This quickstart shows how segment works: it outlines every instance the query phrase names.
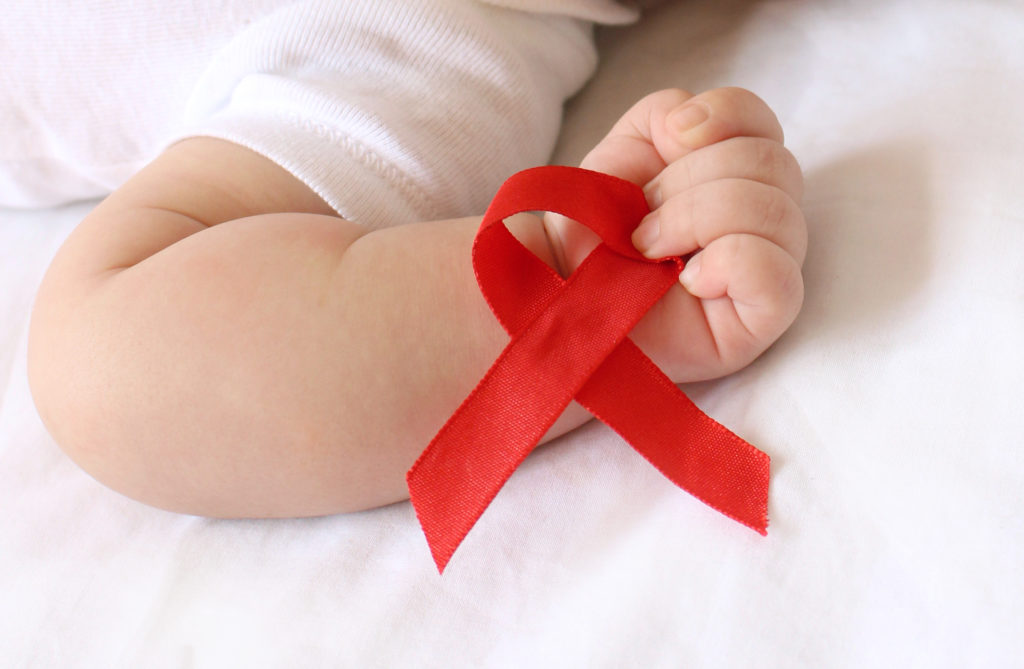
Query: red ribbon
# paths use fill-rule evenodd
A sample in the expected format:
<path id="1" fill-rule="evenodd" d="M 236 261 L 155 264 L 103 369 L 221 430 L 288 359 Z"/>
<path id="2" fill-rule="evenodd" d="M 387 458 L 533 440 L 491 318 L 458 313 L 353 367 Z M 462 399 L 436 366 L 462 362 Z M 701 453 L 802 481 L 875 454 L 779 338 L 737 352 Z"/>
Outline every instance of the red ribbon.
<path id="1" fill-rule="evenodd" d="M 766 535 L 769 457 L 706 415 L 626 336 L 639 320 L 675 283 L 684 263 L 680 257 L 651 262 L 635 250 L 629 235 L 649 210 L 640 187 L 609 175 L 576 168 L 549 166 L 522 171 L 505 182 L 488 208 L 473 245 L 473 263 L 480 289 L 512 340 L 472 392 L 441 429 L 406 475 L 410 496 L 438 569 L 442 572 L 457 547 L 503 485 L 573 399 L 612 428 L 669 479 L 716 510 Z M 552 211 L 581 222 L 598 234 L 603 241 L 566 280 L 519 243 L 503 224 L 505 218 L 524 211 Z"/>

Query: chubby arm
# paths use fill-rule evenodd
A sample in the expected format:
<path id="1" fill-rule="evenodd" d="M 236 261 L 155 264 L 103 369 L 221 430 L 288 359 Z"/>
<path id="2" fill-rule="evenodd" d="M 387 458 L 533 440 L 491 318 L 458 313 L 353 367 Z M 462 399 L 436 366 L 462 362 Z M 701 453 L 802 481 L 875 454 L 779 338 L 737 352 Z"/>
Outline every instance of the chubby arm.
<path id="1" fill-rule="evenodd" d="M 117 191 L 84 220 L 59 251 L 39 291 L 29 341 L 29 378 L 40 415 L 58 442 L 85 470 L 116 490 L 155 506 L 203 515 L 267 517 L 328 514 L 386 504 L 406 497 L 404 473 L 508 342 L 484 301 L 472 273 L 470 250 L 479 218 L 408 224 L 371 232 L 337 217 L 313 192 L 273 163 L 241 147 L 211 138 L 178 143 Z M 764 101 L 741 89 L 718 89 L 695 96 L 681 89 L 657 92 L 634 104 L 582 164 L 644 185 L 652 212 L 634 233 L 634 244 L 648 256 L 690 255 L 689 270 L 629 335 L 676 383 L 713 378 L 745 366 L 775 341 L 797 316 L 804 292 L 800 270 L 807 244 L 806 226 L 798 205 L 803 183 L 798 164 L 782 145 L 782 128 Z M 522 215 L 506 222 L 520 241 L 563 274 L 574 268 L 597 242 L 585 227 L 557 216 Z M 566 432 L 590 417 L 573 403 L 545 438 Z"/>
<path id="2" fill-rule="evenodd" d="M 218 516 L 316 515 L 376 506 L 405 498 L 404 472 L 508 341 L 475 286 L 469 251 L 479 218 L 418 223 L 370 232 L 338 217 L 309 189 L 269 161 L 239 146 L 201 137 L 177 144 L 105 201 L 80 224 L 61 249 L 42 283 L 33 317 L 29 351 L 30 381 L 40 414 L 59 444 L 90 474 L 126 495 L 171 510 Z M 540 220 L 523 216 L 510 224 L 520 239 L 543 258 L 551 259 Z M 587 419 L 576 407 L 552 431 L 561 433 Z"/>

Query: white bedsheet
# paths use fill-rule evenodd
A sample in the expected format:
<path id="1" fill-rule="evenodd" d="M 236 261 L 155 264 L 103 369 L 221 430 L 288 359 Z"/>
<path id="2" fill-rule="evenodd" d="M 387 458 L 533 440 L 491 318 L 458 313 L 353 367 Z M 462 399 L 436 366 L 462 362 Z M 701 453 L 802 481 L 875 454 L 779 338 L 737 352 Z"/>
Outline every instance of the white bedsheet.
<path id="1" fill-rule="evenodd" d="M 805 207 L 811 231 L 806 306 L 796 325 L 768 354 L 740 374 L 687 389 L 698 405 L 772 456 L 769 535 L 763 539 L 676 489 L 602 425 L 593 423 L 531 456 L 503 489 L 440 578 L 408 503 L 354 515 L 300 521 L 218 521 L 173 515 L 131 502 L 95 483 L 63 457 L 35 415 L 25 380 L 25 335 L 32 294 L 50 256 L 86 207 L 0 215 L 0 665 L 14 667 L 765 667 L 1012 667 L 1024 663 L 1024 413 L 1018 388 L 1024 377 L 1024 41 L 1024 4 L 991 1 L 701 2 L 666 4 L 635 27 L 601 33 L 604 64 L 596 80 L 570 105 L 558 160 L 575 160 L 634 98 L 659 87 L 751 87 L 776 108 L 807 177 Z"/>

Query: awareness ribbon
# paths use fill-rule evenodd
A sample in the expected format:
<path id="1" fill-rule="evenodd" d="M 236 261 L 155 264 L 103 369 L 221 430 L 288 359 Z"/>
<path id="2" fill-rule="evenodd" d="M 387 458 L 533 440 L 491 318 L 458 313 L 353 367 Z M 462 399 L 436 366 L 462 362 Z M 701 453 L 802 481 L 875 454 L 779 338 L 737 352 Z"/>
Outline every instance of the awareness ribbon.
<path id="1" fill-rule="evenodd" d="M 642 190 L 634 184 L 596 171 L 547 165 L 516 173 L 503 184 L 488 208 L 473 244 L 472 261 L 481 291 L 511 340 L 478 384 L 425 449 L 406 476 L 411 499 L 439 572 L 503 485 L 573 399 L 613 429 L 671 481 L 715 509 L 764 535 L 767 529 L 769 457 L 704 414 L 626 335 L 676 281 L 685 261 L 676 257 L 651 262 L 635 250 L 629 236 L 648 210 Z M 505 218 L 524 211 L 551 211 L 588 225 L 603 241 L 566 280 L 517 241 L 503 224 Z"/>

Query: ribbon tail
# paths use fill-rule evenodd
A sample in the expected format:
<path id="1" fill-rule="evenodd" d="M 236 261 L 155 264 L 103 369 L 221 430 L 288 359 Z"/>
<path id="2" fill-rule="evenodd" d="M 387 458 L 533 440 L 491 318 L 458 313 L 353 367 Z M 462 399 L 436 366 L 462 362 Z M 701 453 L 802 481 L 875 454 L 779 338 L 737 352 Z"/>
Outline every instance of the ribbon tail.
<path id="1" fill-rule="evenodd" d="M 521 441 L 515 444 L 506 444 L 506 448 L 497 454 L 488 442 L 477 443 L 457 439 L 454 447 L 450 442 L 438 447 L 439 438 L 446 443 L 451 432 L 463 432 L 466 426 L 460 423 L 435 438 L 407 474 L 407 483 L 411 501 L 427 541 L 433 560 L 441 574 L 457 548 L 518 465 L 532 450 L 533 444 Z"/>
<path id="2" fill-rule="evenodd" d="M 667 478 L 711 507 L 763 535 L 767 533 L 767 513 L 770 461 L 769 456 L 742 439 L 703 412 L 628 338 L 609 356 L 581 390 L 576 399 L 593 414 L 616 431 Z"/>

